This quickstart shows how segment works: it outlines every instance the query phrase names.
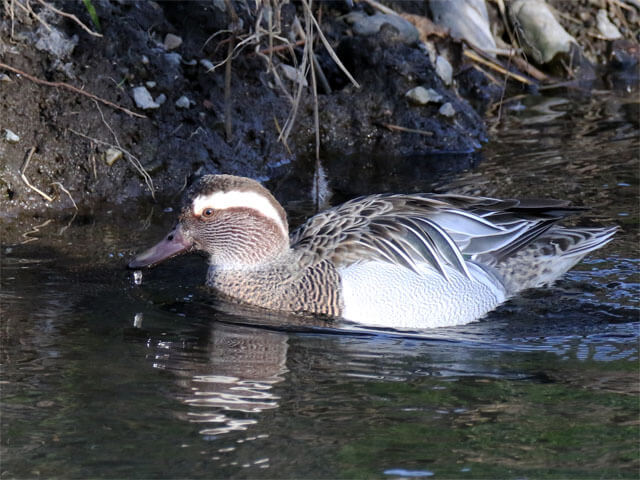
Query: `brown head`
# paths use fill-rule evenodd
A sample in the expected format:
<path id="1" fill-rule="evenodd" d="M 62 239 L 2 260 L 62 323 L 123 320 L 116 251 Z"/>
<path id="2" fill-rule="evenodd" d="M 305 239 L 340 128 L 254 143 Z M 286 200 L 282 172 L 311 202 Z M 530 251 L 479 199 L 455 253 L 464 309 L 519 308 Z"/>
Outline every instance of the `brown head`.
<path id="1" fill-rule="evenodd" d="M 130 268 L 150 266 L 189 250 L 201 250 L 209 255 L 210 263 L 220 268 L 253 268 L 276 259 L 289 249 L 288 224 L 284 210 L 267 189 L 254 180 L 247 178 L 228 175 L 208 175 L 203 177 L 191 187 L 186 196 L 178 222 L 172 231 L 158 244 L 139 255 L 129 264 Z"/>

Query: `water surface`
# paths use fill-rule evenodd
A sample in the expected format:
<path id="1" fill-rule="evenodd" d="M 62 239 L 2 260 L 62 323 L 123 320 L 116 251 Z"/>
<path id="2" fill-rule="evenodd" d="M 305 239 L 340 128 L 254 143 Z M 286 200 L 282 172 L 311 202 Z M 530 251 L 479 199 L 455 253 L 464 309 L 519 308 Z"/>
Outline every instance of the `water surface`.
<path id="1" fill-rule="evenodd" d="M 611 244 L 592 254 L 553 287 L 524 293 L 472 325 L 418 332 L 370 331 L 311 317 L 299 318 L 242 308 L 211 298 L 201 286 L 206 268 L 200 256 L 181 257 L 146 273 L 140 286 L 123 267 L 132 254 L 160 238 L 171 225 L 175 213 L 149 205 L 106 206 L 89 213 L 3 227 L 2 264 L 2 396 L 0 477 L 185 478 L 219 477 L 264 478 L 637 478 L 639 429 L 638 381 L 639 295 L 638 252 L 638 104 L 622 98 L 595 94 L 592 98 L 526 97 L 508 102 L 478 165 L 466 172 L 435 177 L 415 175 L 436 160 L 431 157 L 375 164 L 377 171 L 363 182 L 340 176 L 344 171 L 328 162 L 329 181 L 335 186 L 333 203 L 357 194 L 385 191 L 450 191 L 507 197 L 565 198 L 594 209 L 574 222 L 587 226 L 620 225 L 622 229 Z M 310 212 L 309 204 L 284 187 L 274 186 L 297 222 Z"/>

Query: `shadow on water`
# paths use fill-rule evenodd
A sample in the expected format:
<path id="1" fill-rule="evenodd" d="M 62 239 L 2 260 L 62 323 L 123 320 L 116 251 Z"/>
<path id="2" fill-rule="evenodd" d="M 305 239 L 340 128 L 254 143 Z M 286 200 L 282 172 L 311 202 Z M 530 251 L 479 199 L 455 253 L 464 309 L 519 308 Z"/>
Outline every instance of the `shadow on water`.
<path id="1" fill-rule="evenodd" d="M 595 207 L 579 224 L 623 226 L 615 241 L 589 257 L 553 287 L 523 293 L 473 325 L 421 331 L 375 330 L 331 319 L 273 313 L 220 301 L 201 288 L 207 268 L 198 255 L 180 257 L 145 273 L 139 286 L 124 267 L 132 253 L 160 238 L 171 225 L 175 213 L 136 205 L 121 211 L 96 210 L 76 219 L 50 222 L 13 245 L 2 245 L 2 400 L 1 477 L 190 478 L 216 477 L 301 478 L 431 476 L 450 478 L 637 477 L 638 466 L 638 284 L 638 164 L 637 105 L 617 99 L 580 104 L 559 99 L 524 99 L 485 150 L 486 159 L 467 172 L 430 178 L 412 158 L 387 176 L 379 163 L 371 179 L 338 164 L 327 168 L 338 197 L 385 190 L 408 191 L 439 189 L 508 197 L 560 197 Z M 284 204 L 302 218 L 306 205 Z"/>

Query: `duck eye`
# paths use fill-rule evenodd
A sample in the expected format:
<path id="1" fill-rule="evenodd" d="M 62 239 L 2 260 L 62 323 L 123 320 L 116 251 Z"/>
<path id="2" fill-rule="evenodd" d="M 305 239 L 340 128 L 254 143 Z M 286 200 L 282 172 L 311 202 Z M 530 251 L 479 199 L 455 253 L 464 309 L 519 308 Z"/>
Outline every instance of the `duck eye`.
<path id="1" fill-rule="evenodd" d="M 214 212 L 214 209 L 212 208 L 207 208 L 202 211 L 202 216 L 206 218 L 208 218 L 212 216 Z"/>

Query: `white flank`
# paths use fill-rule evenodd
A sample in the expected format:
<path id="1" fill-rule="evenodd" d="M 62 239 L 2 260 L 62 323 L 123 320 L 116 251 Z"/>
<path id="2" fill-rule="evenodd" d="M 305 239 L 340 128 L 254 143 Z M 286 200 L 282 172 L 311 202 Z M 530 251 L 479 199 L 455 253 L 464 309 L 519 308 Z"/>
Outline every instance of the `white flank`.
<path id="1" fill-rule="evenodd" d="M 211 208 L 219 210 L 239 207 L 252 209 L 264 216 L 273 220 L 279 227 L 286 237 L 288 233 L 277 210 L 269 200 L 259 193 L 248 191 L 234 191 L 225 192 L 217 192 L 210 194 L 197 196 L 193 201 L 192 205 L 194 214 L 198 216 L 207 208 Z"/>
<path id="2" fill-rule="evenodd" d="M 384 262 L 374 261 L 357 263 L 339 269 L 342 282 L 342 290 L 344 305 L 343 318 L 369 326 L 388 328 L 414 329 L 460 325 L 477 320 L 506 299 L 505 290 L 494 277 L 475 264 L 466 263 L 472 279 L 447 266 L 448 280 L 426 264 L 419 265 L 416 273 L 404 267 Z"/>

